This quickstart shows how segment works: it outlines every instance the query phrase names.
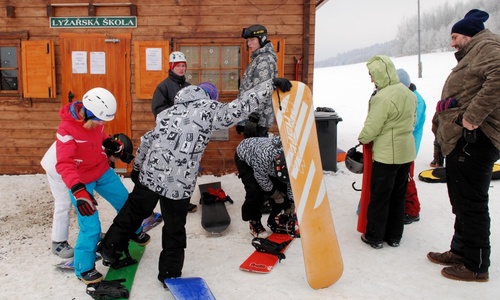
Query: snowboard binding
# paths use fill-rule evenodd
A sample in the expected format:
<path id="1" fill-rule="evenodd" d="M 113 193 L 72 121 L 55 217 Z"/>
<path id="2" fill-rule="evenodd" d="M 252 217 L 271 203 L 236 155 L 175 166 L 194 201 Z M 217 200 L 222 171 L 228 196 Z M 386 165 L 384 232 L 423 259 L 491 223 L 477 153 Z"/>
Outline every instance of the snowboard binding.
<path id="1" fill-rule="evenodd" d="M 114 269 L 118 269 L 132 265 L 137 264 L 137 260 L 133 259 L 130 254 L 128 247 L 123 251 L 123 255 L 121 251 L 114 251 L 111 255 L 107 255 L 110 254 L 105 252 L 103 248 L 101 242 L 98 247 L 98 252 L 101 254 L 102 258 L 102 262 L 104 266 L 106 266 L 110 267 Z"/>
<path id="2" fill-rule="evenodd" d="M 280 243 L 278 243 L 271 241 L 267 239 L 257 237 L 252 239 L 252 244 L 255 248 L 257 251 L 274 255 L 278 257 L 280 263 L 282 261 L 281 260 L 286 258 L 285 254 L 280 252 L 291 242 L 291 240 Z"/>
<path id="3" fill-rule="evenodd" d="M 129 292 L 125 286 L 120 283 L 125 282 L 125 279 L 116 279 L 118 280 L 107 281 L 103 281 L 95 283 L 88 284 L 86 289 L 86 293 L 92 297 L 92 298 L 97 300 L 112 299 L 124 298 L 129 299 Z"/>
<path id="4" fill-rule="evenodd" d="M 274 223 L 272 220 L 268 221 L 268 227 L 275 233 L 287 234 L 292 237 L 296 238 L 300 238 L 300 232 L 299 228 L 296 214 L 291 215 L 287 214 L 280 214 L 274 218 Z"/>

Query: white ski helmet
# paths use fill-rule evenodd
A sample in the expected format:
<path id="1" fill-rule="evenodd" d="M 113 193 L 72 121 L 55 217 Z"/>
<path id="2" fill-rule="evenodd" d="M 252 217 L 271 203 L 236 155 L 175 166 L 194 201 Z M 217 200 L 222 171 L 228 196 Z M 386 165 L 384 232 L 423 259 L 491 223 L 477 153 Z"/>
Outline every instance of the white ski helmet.
<path id="1" fill-rule="evenodd" d="M 169 63 L 183 62 L 187 62 L 186 58 L 183 52 L 175 51 L 171 53 L 169 57 Z"/>
<path id="2" fill-rule="evenodd" d="M 116 100 L 114 96 L 111 92 L 106 89 L 99 87 L 91 89 L 84 94 L 82 101 L 84 107 L 96 117 L 101 120 L 105 121 L 109 121 L 113 120 L 117 109 L 117 105 Z"/>

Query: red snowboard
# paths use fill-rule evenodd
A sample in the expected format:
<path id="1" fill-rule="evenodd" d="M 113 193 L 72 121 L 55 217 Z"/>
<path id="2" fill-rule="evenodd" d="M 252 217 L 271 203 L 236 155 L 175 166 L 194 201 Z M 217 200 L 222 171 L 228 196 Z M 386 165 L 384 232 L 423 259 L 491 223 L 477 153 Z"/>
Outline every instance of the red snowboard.
<path id="1" fill-rule="evenodd" d="M 277 256 L 272 254 L 260 252 L 256 250 L 240 265 L 240 270 L 246 271 L 266 274 L 271 272 L 273 268 L 278 262 L 279 260 Z M 288 241 L 292 241 L 294 238 L 287 234 L 272 233 L 268 238 L 268 240 L 278 243 L 280 243 Z M 287 250 L 291 243 L 291 242 L 280 252 L 283 253 Z"/>
<path id="2" fill-rule="evenodd" d="M 361 195 L 360 204 L 357 227 L 358 232 L 362 233 L 366 233 L 367 217 L 367 213 L 368 207 L 370 200 L 370 186 L 372 170 L 372 143 L 368 144 L 363 144 L 363 174 Z"/>

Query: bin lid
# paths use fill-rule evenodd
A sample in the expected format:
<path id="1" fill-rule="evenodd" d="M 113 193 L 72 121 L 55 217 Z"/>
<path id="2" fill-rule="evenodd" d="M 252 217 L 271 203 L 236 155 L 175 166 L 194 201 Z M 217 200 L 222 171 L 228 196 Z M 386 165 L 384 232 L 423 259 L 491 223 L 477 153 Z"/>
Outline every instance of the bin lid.
<path id="1" fill-rule="evenodd" d="M 337 112 L 315 112 L 315 119 L 324 120 L 333 120 L 342 121 L 342 119 L 338 114 Z"/>

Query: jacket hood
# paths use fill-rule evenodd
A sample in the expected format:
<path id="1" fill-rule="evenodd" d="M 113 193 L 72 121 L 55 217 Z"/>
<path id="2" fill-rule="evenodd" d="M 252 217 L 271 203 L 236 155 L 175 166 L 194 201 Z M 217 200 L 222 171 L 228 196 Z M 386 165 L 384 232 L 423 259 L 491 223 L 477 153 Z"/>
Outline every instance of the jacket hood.
<path id="1" fill-rule="evenodd" d="M 389 57 L 382 55 L 376 55 L 370 59 L 367 63 L 367 67 L 377 89 L 382 89 L 390 85 L 396 84 L 400 82 L 397 73 L 396 69 L 393 63 Z"/>
<path id="2" fill-rule="evenodd" d="M 180 90 L 176 95 L 174 99 L 174 104 L 179 104 L 191 102 L 201 100 L 210 100 L 210 98 L 208 94 L 203 89 L 196 85 L 190 85 Z"/>
<path id="3" fill-rule="evenodd" d="M 67 104 L 60 109 L 59 114 L 61 118 L 61 120 L 68 121 L 79 121 L 84 119 L 79 115 L 79 113 L 83 106 L 83 102 L 73 102 Z"/>
<path id="4" fill-rule="evenodd" d="M 251 54 L 251 58 L 253 59 L 259 55 L 265 53 L 271 55 L 274 59 L 276 62 L 277 58 L 277 57 L 272 44 L 273 43 L 269 42 L 262 47 L 258 49 Z"/>

